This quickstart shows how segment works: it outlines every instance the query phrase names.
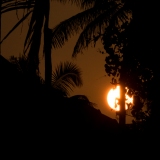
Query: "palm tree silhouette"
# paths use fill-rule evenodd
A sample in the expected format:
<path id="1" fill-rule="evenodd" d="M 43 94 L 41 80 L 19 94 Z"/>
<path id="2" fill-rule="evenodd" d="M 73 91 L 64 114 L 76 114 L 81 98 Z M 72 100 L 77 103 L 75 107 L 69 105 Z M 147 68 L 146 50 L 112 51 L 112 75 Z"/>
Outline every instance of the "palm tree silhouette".
<path id="1" fill-rule="evenodd" d="M 51 76 L 52 72 L 51 59 L 51 31 L 48 26 L 49 22 L 49 14 L 50 0 L 45 1 L 41 0 L 30 0 L 14 2 L 15 1 L 9 0 L 11 1 L 3 1 L 2 4 L 4 7 L 2 5 L 2 13 L 13 10 L 18 9 L 26 9 L 28 10 L 26 14 L 13 28 L 4 38 L 5 39 L 16 27 L 28 17 L 31 12 L 32 14 L 28 31 L 24 45 L 24 53 L 28 52 L 28 57 L 32 67 L 31 69 L 33 73 L 34 75 L 38 69 L 39 61 L 39 56 L 38 58 L 39 53 L 41 38 L 41 32 L 43 28 L 44 30 L 44 45 L 45 65 L 45 82 L 47 86 L 51 86 Z"/>
<path id="2" fill-rule="evenodd" d="M 78 54 L 92 42 L 95 43 L 101 38 L 104 33 L 106 28 L 107 28 L 111 29 L 107 32 L 111 31 L 113 26 L 116 26 L 120 28 L 122 24 L 123 24 L 130 19 L 129 14 L 131 14 L 131 11 L 126 4 L 118 0 L 117 1 L 113 0 L 94 0 L 90 1 L 80 0 L 73 1 L 71 0 L 71 2 L 77 4 L 77 7 L 78 6 L 84 10 L 76 15 L 62 22 L 53 29 L 53 33 L 52 45 L 55 47 L 62 47 L 62 46 L 68 39 L 70 37 L 75 34 L 80 33 L 80 35 L 74 48 L 74 50 L 72 56 L 74 57 Z M 65 3 L 69 1 L 65 0 L 59 0 L 60 2 L 64 2 Z"/>
<path id="3" fill-rule="evenodd" d="M 63 91 L 67 96 L 69 96 L 69 92 L 72 91 L 73 91 L 73 87 L 81 87 L 83 83 L 82 81 L 81 74 L 81 70 L 76 66 L 77 65 L 70 62 L 66 62 L 62 63 L 62 61 L 55 69 L 55 70 L 52 74 L 52 87 L 59 90 Z"/>
<path id="4" fill-rule="evenodd" d="M 1 14 L 7 12 L 14 10 L 21 9 L 27 10 L 27 12 L 9 32 L 2 40 L 1 43 L 9 36 L 12 31 L 16 28 L 32 13 L 32 14 L 27 35 L 24 44 L 24 53 L 28 53 L 29 62 L 31 67 L 31 70 L 35 75 L 37 71 L 39 71 L 38 67 L 39 63 L 39 56 L 38 58 L 39 53 L 42 31 L 43 28 L 44 38 L 44 46 L 45 66 L 45 82 L 48 87 L 51 86 L 52 71 L 51 58 L 51 48 L 52 32 L 48 25 L 49 23 L 50 0 L 45 0 L 47 1 L 41 0 L 18 0 L 20 1 L 8 0 L 9 1 L 2 0 L 2 3 Z"/>
<path id="5" fill-rule="evenodd" d="M 83 85 L 82 76 L 81 78 L 82 73 L 79 67 L 75 64 L 67 61 L 67 62 L 62 63 L 62 62 L 54 69 L 56 70 L 52 72 L 52 81 L 51 85 L 53 89 L 62 93 L 64 94 L 61 94 L 68 97 L 69 96 L 71 91 L 73 91 L 73 88 L 76 87 L 80 87 Z M 15 67 L 18 71 L 18 72 L 24 76 L 25 76 L 25 79 L 29 79 L 30 81 L 34 83 L 43 84 L 45 83 L 43 79 L 40 77 L 38 73 L 37 74 L 34 78 L 30 70 L 30 66 L 29 61 L 27 56 L 23 55 L 19 57 L 17 57 L 11 56 L 9 60 Z"/>
<path id="6" fill-rule="evenodd" d="M 73 57 L 78 53 L 92 41 L 96 42 L 100 37 L 104 30 L 104 28 L 110 26 L 108 25 L 113 25 L 110 21 L 114 21 L 114 25 L 117 25 L 118 25 L 118 18 L 122 23 L 128 19 L 127 13 L 130 12 L 125 6 L 125 5 L 118 0 L 117 1 L 109 0 L 104 1 L 104 0 L 97 1 L 97 0 L 92 1 L 88 1 L 80 0 L 72 1 L 70 2 L 75 3 L 83 9 L 86 10 L 82 12 L 61 23 L 56 27 L 52 30 L 48 28 L 49 18 L 49 12 L 50 0 L 42 1 L 44 0 L 25 0 L 27 1 L 19 0 L 20 1 L 8 0 L 9 1 L 2 0 L 2 6 L 1 13 L 3 13 L 14 10 L 19 9 L 27 9 L 27 12 L 22 18 L 12 29 L 4 38 L 2 41 L 23 21 L 32 13 L 32 15 L 29 27 L 24 46 L 24 52 L 28 51 L 33 72 L 37 72 L 39 63 L 38 59 L 38 55 L 40 46 L 41 36 L 41 31 L 44 26 L 44 44 L 45 66 L 45 81 L 47 86 L 51 86 L 51 75 L 52 71 L 51 60 L 51 46 L 55 47 L 53 48 L 61 47 L 68 38 L 76 32 L 76 33 L 82 29 L 83 30 L 74 49 Z M 56 0 L 62 2 L 69 2 L 70 0 Z"/>
<path id="7" fill-rule="evenodd" d="M 112 30 L 115 27 L 121 30 L 123 25 L 126 23 L 129 23 L 131 16 L 131 9 L 128 4 L 124 1 L 104 0 L 95 0 L 89 1 L 81 0 L 73 1 L 71 0 L 72 3 L 75 3 L 83 9 L 85 9 L 84 11 L 62 22 L 53 29 L 53 36 L 52 45 L 55 47 L 61 47 L 70 36 L 81 31 L 80 35 L 74 48 L 72 56 L 74 57 L 81 52 L 84 48 L 88 47 L 90 43 L 94 43 L 94 46 L 98 40 L 102 38 L 103 34 L 106 32 L 106 28 L 108 33 L 114 34 Z M 121 105 L 120 124 L 124 124 L 125 122 L 125 95 L 124 97 L 125 87 L 122 78 L 124 79 L 125 72 L 124 75 L 122 72 L 121 77 L 121 96 L 122 94 L 121 101 Z M 67 0 L 58 0 L 61 2 L 67 2 Z M 59 40 L 57 44 L 55 40 Z"/>
<path id="8" fill-rule="evenodd" d="M 158 59 L 152 58 L 156 56 L 149 56 L 154 53 L 158 52 L 157 45 L 156 36 L 158 32 L 157 15 L 158 15 L 156 3 L 141 1 L 128 0 L 118 1 L 90 0 L 92 1 L 78 0 L 77 1 L 69 0 L 74 3 L 86 10 L 62 22 L 53 29 L 53 33 L 55 38 L 61 37 L 58 42 L 60 42 L 61 47 L 69 37 L 75 33 L 82 31 L 74 48 L 73 57 L 79 53 L 92 42 L 95 43 L 99 39 L 105 34 L 109 41 L 105 45 L 105 49 L 109 50 L 112 44 L 115 44 L 115 38 L 119 39 L 116 45 L 123 44 L 123 49 L 120 51 L 123 55 L 123 61 L 121 64 L 120 80 L 121 88 L 121 106 L 123 106 L 121 110 L 122 115 L 120 120 L 124 125 L 125 121 L 125 99 L 124 95 L 125 91 L 125 86 L 128 80 L 132 80 L 131 76 L 127 77 L 127 73 L 131 65 L 134 72 L 134 64 L 137 68 L 137 58 L 143 68 L 147 67 L 152 68 L 158 73 L 158 67 L 152 62 L 156 62 L 158 64 Z M 114 60 L 115 66 L 119 66 L 116 55 L 113 56 L 116 56 L 111 58 Z M 58 0 L 61 2 L 67 2 L 67 0 Z M 115 33 L 115 27 L 118 30 Z M 144 63 L 144 56 L 146 61 Z M 127 32 L 123 32 L 124 29 Z M 56 46 L 56 43 L 52 44 Z M 114 68 L 112 65 L 112 71 Z M 149 12 L 151 9 L 152 13 Z M 114 38 L 109 38 L 112 36 Z M 108 74 L 109 71 L 106 70 Z M 64 37 L 62 40 L 62 36 Z"/>
<path id="9" fill-rule="evenodd" d="M 30 61 L 33 67 L 32 71 L 35 72 L 38 67 L 38 57 L 41 35 L 41 29 L 44 25 L 44 44 L 45 62 L 45 77 L 46 85 L 49 86 L 51 85 L 51 69 L 52 71 L 51 62 L 51 43 L 54 48 L 61 47 L 68 38 L 76 32 L 83 31 L 80 35 L 76 45 L 74 48 L 73 56 L 76 56 L 83 48 L 87 47 L 92 42 L 96 43 L 97 40 L 102 36 L 104 32 L 106 27 L 112 29 L 112 26 L 119 26 L 129 20 L 129 16 L 128 16 L 131 12 L 125 4 L 118 0 L 117 1 L 111 0 L 102 0 L 86 1 L 82 0 L 72 1 L 71 2 L 75 3 L 79 6 L 85 10 L 78 14 L 62 22 L 52 30 L 48 28 L 49 16 L 49 1 L 38 0 L 32 1 L 34 0 L 30 0 L 26 1 L 18 1 L 19 3 L 13 5 L 13 1 L 4 1 L 4 3 L 12 3 L 9 7 L 6 5 L 6 7 L 2 8 L 2 13 L 10 10 L 16 9 L 21 7 L 26 8 L 33 8 L 33 12 L 28 32 L 25 43 L 25 53 L 30 47 L 29 53 Z M 29 15 L 31 11 L 29 10 L 25 16 L 15 25 L 15 27 Z M 67 0 L 58 0 L 61 2 L 67 2 Z"/>

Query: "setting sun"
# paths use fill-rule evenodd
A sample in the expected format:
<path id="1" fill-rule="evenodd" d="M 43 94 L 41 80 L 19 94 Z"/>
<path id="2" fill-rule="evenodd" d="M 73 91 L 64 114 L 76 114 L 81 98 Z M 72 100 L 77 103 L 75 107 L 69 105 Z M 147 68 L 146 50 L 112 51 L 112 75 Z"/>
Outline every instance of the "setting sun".
<path id="1" fill-rule="evenodd" d="M 118 102 L 120 97 L 120 86 L 116 86 L 115 88 L 110 90 L 108 93 L 107 97 L 107 101 L 109 105 L 113 110 L 118 111 L 120 110 L 120 106 Z M 133 104 L 133 97 L 129 97 L 126 93 L 125 96 L 126 100 L 125 103 L 126 101 L 125 105 L 125 109 L 127 110 L 129 106 L 127 105 Z"/>

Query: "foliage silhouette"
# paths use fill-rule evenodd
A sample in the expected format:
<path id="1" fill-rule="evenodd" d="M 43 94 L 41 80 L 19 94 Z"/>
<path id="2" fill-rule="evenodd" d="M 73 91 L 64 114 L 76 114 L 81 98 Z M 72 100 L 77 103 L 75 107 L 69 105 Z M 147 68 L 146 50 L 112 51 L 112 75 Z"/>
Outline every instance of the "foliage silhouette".
<path id="1" fill-rule="evenodd" d="M 73 35 L 81 30 L 82 31 L 74 48 L 74 50 L 72 56 L 74 57 L 90 44 L 91 42 L 95 45 L 98 40 L 102 38 L 102 37 L 105 32 L 106 27 L 109 33 L 113 33 L 112 30 L 114 28 L 119 28 L 125 24 L 126 23 L 130 21 L 131 9 L 122 1 L 111 1 L 113 0 L 106 1 L 102 0 L 98 1 L 97 0 L 84 2 L 83 0 L 80 0 L 76 1 L 71 1 L 72 3 L 76 2 L 75 3 L 82 8 L 86 9 L 82 12 L 62 22 L 57 26 L 53 29 L 53 35 L 54 33 L 53 40 L 55 36 L 57 40 L 59 36 L 59 43 L 61 47 L 67 39 L 72 35 Z M 125 122 L 125 98 L 124 93 L 120 94 L 123 95 L 121 102 L 121 106 L 120 119 L 119 123 L 124 124 Z M 62 0 L 59 1 L 63 2 L 67 2 L 68 1 Z M 121 80 L 121 86 L 125 86 L 122 83 L 122 81 Z M 124 92 L 123 89 L 120 91 Z"/>
<path id="2" fill-rule="evenodd" d="M 69 96 L 69 93 L 71 90 L 72 92 L 74 87 L 81 87 L 83 84 L 81 76 L 81 71 L 77 66 L 76 64 L 70 62 L 66 62 L 62 63 L 62 61 L 55 69 L 55 70 L 52 74 L 52 84 L 51 86 L 56 90 L 63 93 L 63 95 L 68 96 Z M 40 77 L 38 73 L 36 75 L 32 75 L 32 69 L 29 63 L 28 57 L 24 55 L 18 57 L 11 56 L 9 62 L 10 60 L 11 64 L 15 65 L 15 66 L 19 73 L 26 77 L 24 78 L 27 79 L 33 82 L 34 81 L 36 82 L 33 84 L 44 84 L 44 80 Z"/>
<path id="3" fill-rule="evenodd" d="M 78 6 L 84 10 L 80 13 L 62 22 L 53 29 L 53 36 L 52 43 L 54 47 L 61 47 L 65 42 L 70 37 L 76 33 L 82 31 L 74 48 L 73 54 L 72 56 L 74 57 L 90 44 L 92 42 L 95 44 L 98 39 L 100 39 L 104 32 L 106 27 L 112 28 L 112 26 L 116 26 L 122 23 L 122 24 L 129 20 L 129 16 L 127 15 L 131 13 L 131 11 L 125 5 L 125 4 L 118 0 L 119 1 L 109 0 L 102 0 L 96 1 L 98 0 L 88 1 L 81 0 L 73 1 L 71 0 L 70 2 L 74 3 Z M 65 0 L 59 0 L 60 2 L 64 2 L 65 3 L 69 1 Z"/>
<path id="4" fill-rule="evenodd" d="M 65 38 L 59 38 L 58 42 L 62 43 L 55 46 L 62 46 L 67 39 L 72 35 L 82 30 L 80 36 L 74 49 L 73 56 L 76 56 L 83 48 L 88 47 L 90 42 L 96 43 L 96 41 L 102 37 L 102 41 L 106 41 L 103 43 L 105 50 L 110 54 L 106 58 L 106 62 L 105 69 L 108 74 L 113 76 L 113 81 L 116 82 L 116 77 L 120 77 L 122 85 L 130 87 L 130 95 L 140 96 L 141 102 L 143 106 L 148 106 L 148 111 L 144 112 L 141 107 L 137 110 L 134 106 L 132 112 L 141 115 L 142 119 L 145 117 L 147 118 L 150 111 L 151 101 L 154 99 L 150 99 L 149 96 L 153 98 L 154 92 L 158 93 L 158 89 L 155 90 L 150 88 L 155 88 L 158 84 L 158 63 L 156 58 L 156 55 L 151 57 L 150 55 L 158 52 L 157 45 L 156 37 L 156 33 L 158 33 L 157 15 L 156 3 L 151 3 L 143 1 L 114 1 L 85 1 L 81 0 L 73 1 L 72 0 L 69 2 L 75 3 L 83 9 L 86 9 L 82 12 L 72 17 L 65 21 L 61 22 L 58 26 L 54 28 L 53 33 L 56 38 L 63 36 Z M 65 3 L 69 1 L 66 0 L 58 0 Z M 149 9 L 153 12 L 150 14 Z M 156 81 L 156 85 L 152 83 Z M 150 49 L 147 47 L 150 46 Z"/>
<path id="5" fill-rule="evenodd" d="M 76 87 L 81 87 L 83 83 L 82 82 L 81 74 L 81 70 L 74 64 L 70 62 L 63 62 L 65 63 L 60 63 L 55 69 L 55 70 L 52 74 L 52 87 L 57 89 L 60 90 L 61 90 L 67 94 L 65 95 L 69 95 L 69 91 L 73 91 L 73 89 L 71 88 L 78 86 Z"/>
<path id="6" fill-rule="evenodd" d="M 158 51 L 156 36 L 158 32 L 157 16 L 157 12 L 155 3 L 150 3 L 142 1 L 141 2 L 135 1 L 124 1 L 128 7 L 132 10 L 132 17 L 130 22 L 126 23 L 120 27 L 112 27 L 112 32 L 107 28 L 103 36 L 103 40 L 104 48 L 108 54 L 106 60 L 105 69 L 109 76 L 112 76 L 112 80 L 117 83 L 120 75 L 121 75 L 123 71 L 123 79 L 120 77 L 124 84 L 130 89 L 129 94 L 137 96 L 134 98 L 139 97 L 140 101 L 132 107 L 132 113 L 135 117 L 135 121 L 141 123 L 145 122 L 147 124 L 148 119 L 154 119 L 153 123 L 157 123 L 158 119 L 156 113 L 158 110 L 158 104 L 157 94 L 159 89 L 158 84 L 159 79 L 158 75 L 159 69 L 159 65 L 156 54 Z"/>
<path id="7" fill-rule="evenodd" d="M 119 137 L 125 136 L 130 132 L 126 131 L 125 133 L 121 134 L 117 121 L 106 116 L 102 114 L 99 110 L 95 108 L 95 104 L 89 101 L 87 97 L 83 95 L 77 95 L 70 97 L 65 97 L 57 93 L 54 89 L 49 92 L 45 85 L 40 83 L 40 85 L 34 86 L 27 83 L 26 78 L 23 79 L 22 73 L 20 69 L 20 75 L 15 66 L 10 63 L 1 56 L 0 57 L 0 71 L 1 75 L 0 83 L 1 93 L 3 93 L 1 96 L 2 114 L 2 135 L 5 140 L 5 144 L 13 146 L 15 150 L 23 150 L 30 145 L 30 149 L 35 150 L 35 147 L 43 149 L 43 145 L 47 145 L 53 142 L 56 145 L 65 143 L 67 145 L 73 143 L 74 148 L 77 147 L 93 147 L 94 150 L 96 145 L 107 144 L 112 151 L 116 144 L 122 141 Z M 135 137 L 135 131 L 131 134 Z M 133 142 L 129 141 L 126 137 L 126 142 Z M 15 154 L 19 154 L 19 152 L 15 152 Z M 17 143 L 18 147 L 15 146 Z M 6 148 L 8 149 L 8 145 Z"/>
<path id="8" fill-rule="evenodd" d="M 31 139 L 35 141 L 36 138 L 38 144 L 39 139 L 41 139 L 41 143 L 44 135 L 47 137 L 49 132 L 51 134 L 54 132 L 58 131 L 63 126 L 66 130 L 68 129 L 67 122 L 72 122 L 71 128 L 78 127 L 82 129 L 91 127 L 92 129 L 97 127 L 102 129 L 107 130 L 106 125 L 102 119 L 107 117 L 100 114 L 102 113 L 96 111 L 93 107 L 89 107 L 87 98 L 83 96 L 71 97 L 70 101 L 62 96 L 57 94 L 57 91 L 48 92 L 43 85 L 39 88 L 34 88 L 23 79 L 13 68 L 8 62 L 6 62 L 7 66 L 9 65 L 11 67 L 0 67 L 0 69 L 6 77 L 2 76 L 0 80 L 2 96 L 1 103 L 6 105 L 8 107 L 3 115 L 3 121 L 7 124 L 4 128 L 5 133 L 8 137 L 8 139 L 16 139 L 15 143 L 17 143 L 17 136 L 21 140 L 27 137 L 26 141 Z M 149 103 L 153 103 L 147 107 L 151 108 L 152 113 L 150 116 L 153 121 L 158 120 L 157 112 L 158 110 L 158 92 L 159 88 L 157 88 L 160 76 L 158 75 L 159 67 L 158 59 L 155 54 L 153 59 L 152 63 L 147 63 L 152 61 L 146 61 L 143 63 L 141 55 L 137 54 L 135 57 L 139 60 L 131 61 L 133 59 L 127 56 L 128 60 L 125 65 L 128 66 L 136 66 L 139 61 L 140 63 L 140 73 L 134 70 L 126 73 L 125 78 L 130 79 L 135 78 L 135 83 L 128 83 L 128 85 L 137 87 L 138 96 L 145 94 L 141 97 L 149 98 Z M 139 107 L 135 105 L 135 116 L 142 118 L 139 114 L 141 110 L 141 101 Z M 84 112 L 83 107 L 88 109 L 92 116 L 90 117 Z M 139 45 L 135 45 L 135 41 L 133 43 L 129 43 L 132 47 L 136 46 L 136 51 L 138 51 Z M 139 34 L 133 34 L 129 40 L 135 40 L 132 36 L 138 37 Z M 158 49 L 152 46 L 153 53 L 157 53 Z M 143 80 L 147 80 L 147 82 L 137 78 L 141 73 Z M 136 84 L 140 85 L 144 92 L 140 90 Z M 58 121 L 58 127 L 53 123 L 53 121 Z M 69 106 L 69 103 L 72 109 L 67 110 L 67 106 Z M 155 128 L 160 126 L 158 123 L 155 123 Z M 83 5 L 87 3 L 92 1 L 84 1 Z M 115 62 L 117 65 L 118 63 L 117 56 Z M 72 121 L 67 121 L 69 116 Z M 107 120 L 107 121 L 112 127 L 112 123 Z M 119 38 L 123 38 L 126 36 L 119 36 Z M 85 105 L 80 106 L 80 102 Z M 21 131 L 18 135 L 16 131 Z M 154 39 L 155 34 L 153 35 L 152 40 Z M 124 50 L 123 54 L 128 52 Z M 152 42 L 156 44 L 157 44 L 157 41 Z M 133 78 L 132 72 L 135 73 Z M 143 36 L 139 41 L 143 40 Z M 118 42 L 122 42 L 122 41 L 118 39 Z M 95 123 L 99 124 L 95 127 L 95 125 Z M 149 70 L 144 70 L 148 67 Z M 81 112 L 84 116 L 82 119 L 82 117 Z M 142 145 L 139 146 L 139 148 L 140 150 Z M 151 58 L 149 55 L 147 59 Z M 9 75 L 6 70 L 10 72 Z M 75 107 L 79 105 L 78 109 Z M 146 44 L 151 44 L 151 41 L 150 42 Z M 130 48 L 127 48 L 130 52 Z M 142 47 L 140 51 L 143 51 Z M 112 49 L 108 53 L 113 51 Z M 114 55 L 111 52 L 111 56 Z M 4 63 L 0 63 L 1 66 Z M 153 71 L 153 77 L 151 76 Z M 17 74 L 18 78 L 15 78 Z M 79 101 L 80 98 L 83 101 Z M 75 110 L 73 112 L 73 106 Z M 63 108 L 60 110 L 57 108 Z M 81 117 L 80 121 L 78 117 Z M 101 122 L 97 122 L 98 119 Z M 53 135 L 49 136 L 53 138 Z M 107 145 L 108 141 L 105 141 Z M 55 112 L 53 112 L 53 107 L 54 109 Z M 143 73 L 145 71 L 148 73 Z M 147 97 L 145 92 L 147 92 Z M 73 114 L 70 113 L 71 110 Z M 95 136 L 93 140 L 91 141 L 95 140 Z M 2 70 L 5 68 L 5 71 Z M 157 32 L 155 29 L 155 33 Z M 149 38 L 145 41 L 149 40 Z M 124 69 L 128 69 L 127 67 Z M 77 113 L 79 113 L 77 117 Z M 99 118 L 97 118 L 99 114 Z M 138 143 L 134 143 L 137 145 Z"/>
<path id="9" fill-rule="evenodd" d="M 82 95 L 78 95 L 70 97 L 67 97 L 62 94 L 59 94 L 59 92 L 53 88 L 48 91 L 48 88 L 42 83 L 37 84 L 36 86 L 32 84 L 32 81 L 28 81 L 28 79 L 24 78 L 23 74 L 27 74 L 24 71 L 22 75 L 22 71 L 19 62 L 23 62 L 22 57 L 18 58 L 12 57 L 12 63 L 10 63 L 1 56 L 0 55 L 0 59 L 1 65 L 0 70 L 2 77 L 0 80 L 2 96 L 1 103 L 5 104 L 3 117 L 4 115 L 3 123 L 6 130 L 8 137 L 12 133 L 15 138 L 17 133 L 21 130 L 22 134 L 17 139 L 21 138 L 27 134 L 29 138 L 37 140 L 44 135 L 50 133 L 60 134 L 61 132 L 66 133 L 72 133 L 72 131 L 78 131 L 82 132 L 89 131 L 104 131 L 109 134 L 114 133 L 118 128 L 118 123 L 114 120 L 104 115 L 98 110 L 94 108 L 94 103 L 90 102 L 86 96 Z M 22 66 L 26 69 L 27 67 Z M 26 57 L 23 58 L 26 60 Z M 14 66 L 17 65 L 17 68 Z M 14 59 L 16 62 L 15 64 Z M 6 70 L 3 72 L 1 71 Z M 16 69 L 19 68 L 19 70 Z M 78 133 L 79 132 L 73 132 Z"/>
<path id="10" fill-rule="evenodd" d="M 10 34 L 13 31 L 25 20 L 29 17 L 32 12 L 29 27 L 26 38 L 24 44 L 24 53 L 28 53 L 28 59 L 30 64 L 33 68 L 32 70 L 33 74 L 36 74 L 37 70 L 39 73 L 39 56 L 38 58 L 41 41 L 42 31 L 43 28 L 44 38 L 44 46 L 45 66 L 45 82 L 48 87 L 51 86 L 52 72 L 51 56 L 51 52 L 52 44 L 51 44 L 53 36 L 51 31 L 53 30 L 49 29 L 48 23 L 49 25 L 49 16 L 50 4 L 50 0 L 45 1 L 43 0 L 18 0 L 20 1 L 8 0 L 9 1 L 2 0 L 2 3 L 1 14 L 11 11 L 20 9 L 24 9 L 24 14 L 23 16 L 18 22 L 9 32 L 3 39 L 1 42 L 2 43 Z M 58 41 L 54 38 L 56 45 Z"/>

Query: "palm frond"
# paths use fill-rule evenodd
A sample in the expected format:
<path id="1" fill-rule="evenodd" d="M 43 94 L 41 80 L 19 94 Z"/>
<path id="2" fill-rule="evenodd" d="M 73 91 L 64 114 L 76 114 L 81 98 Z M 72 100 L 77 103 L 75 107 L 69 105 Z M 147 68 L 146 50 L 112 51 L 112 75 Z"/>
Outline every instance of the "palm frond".
<path id="1" fill-rule="evenodd" d="M 35 36 L 37 37 L 37 41 L 39 41 L 41 38 L 41 32 L 43 24 L 44 16 L 44 14 L 41 10 L 40 12 L 40 7 L 39 3 L 36 3 L 34 8 L 33 13 L 31 18 L 29 27 L 26 38 L 24 44 L 24 52 L 25 54 L 27 50 L 33 41 L 33 40 Z"/>
<path id="2" fill-rule="evenodd" d="M 111 21 L 116 21 L 118 17 L 117 18 L 117 13 L 122 7 L 123 6 L 118 4 L 113 7 L 110 8 L 110 6 L 104 10 L 105 12 L 101 14 L 94 20 L 89 24 L 87 26 L 80 35 L 76 44 L 74 48 L 74 50 L 72 56 L 75 57 L 76 57 L 77 54 L 81 52 L 84 48 L 88 47 L 88 46 L 93 40 L 95 44 L 96 42 L 104 32 L 106 27 L 107 28 L 110 25 Z"/>
<path id="3" fill-rule="evenodd" d="M 56 1 L 66 4 L 64 3 L 69 3 L 74 4 L 81 8 L 82 9 L 88 9 L 94 6 L 94 5 L 97 0 L 53 0 Z"/>
<path id="4" fill-rule="evenodd" d="M 82 32 L 79 37 L 74 48 L 74 50 L 72 56 L 75 57 L 76 57 L 78 53 L 80 53 L 83 49 L 88 47 L 88 46 L 94 38 L 95 35 L 100 36 L 102 33 L 105 27 L 107 27 L 107 26 L 109 22 L 109 18 L 106 17 L 106 12 L 102 14 L 88 25 L 87 26 Z"/>
<path id="5" fill-rule="evenodd" d="M 101 14 L 101 10 L 100 12 L 99 8 L 91 8 L 76 15 L 62 22 L 53 29 L 52 36 L 52 44 L 54 48 L 57 48 L 62 47 L 66 40 L 67 42 L 68 38 L 72 36 L 76 33 L 77 33 L 83 29 L 98 16 Z"/>
<path id="6" fill-rule="evenodd" d="M 0 44 L 14 31 L 25 19 L 26 21 L 26 19 L 30 14 L 31 12 L 32 14 L 32 10 L 30 11 L 18 21 L 15 25 L 6 35 L 1 41 Z"/>
<path id="7" fill-rule="evenodd" d="M 122 24 L 129 20 L 132 16 L 132 12 L 130 8 L 128 8 L 127 4 L 124 4 L 123 7 L 122 7 L 118 10 L 116 14 L 117 18 L 121 21 Z"/>
<path id="8" fill-rule="evenodd" d="M 29 28 L 27 34 L 24 44 L 24 54 L 28 53 L 28 57 L 31 64 L 30 64 L 34 69 L 38 69 L 39 61 L 39 55 L 38 57 L 40 47 L 42 31 L 44 20 L 44 14 L 43 10 L 40 10 L 40 8 L 42 5 L 42 4 L 37 2 L 35 5 L 32 16 L 30 22 Z"/>
<path id="9" fill-rule="evenodd" d="M 73 87 L 81 87 L 82 85 L 81 71 L 80 70 L 76 65 L 70 62 L 68 62 L 62 63 L 62 62 L 55 68 L 55 72 L 52 73 L 52 84 L 53 88 L 55 88 L 63 91 L 68 95 L 69 95 L 69 91 L 72 91 L 73 89 Z"/>
<path id="10" fill-rule="evenodd" d="M 84 10 L 89 9 L 91 8 L 99 5 L 100 6 L 101 4 L 101 8 L 103 5 L 103 7 L 107 5 L 110 5 L 112 3 L 113 5 L 113 3 L 115 4 L 120 2 L 120 0 L 53 0 L 56 1 L 66 4 L 64 3 L 69 3 L 74 4 L 81 8 L 82 9 L 86 9 Z"/>
<path id="11" fill-rule="evenodd" d="M 74 49 L 72 57 L 73 56 L 74 57 L 83 49 L 88 46 L 91 41 L 100 38 L 100 35 L 98 38 L 98 34 L 102 34 L 107 26 L 108 26 L 112 18 L 115 22 L 115 25 L 119 18 L 122 21 L 127 18 L 126 11 L 127 10 L 123 11 L 124 7 L 124 5 L 115 1 L 109 0 L 111 1 L 105 1 L 103 0 L 99 1 L 95 0 L 94 3 L 95 6 L 76 15 L 62 22 L 53 29 L 53 31 L 52 38 L 53 36 L 52 43 L 53 47 L 56 48 L 62 47 L 63 44 L 72 36 L 76 33 L 82 31 Z M 80 0 L 76 2 L 82 3 L 86 2 Z M 92 2 L 94 1 L 88 1 L 89 2 L 87 3 Z M 117 17 L 113 16 L 117 14 Z"/>
<path id="12" fill-rule="evenodd" d="M 35 0 L 2 0 L 1 14 L 7 12 L 19 9 L 26 9 L 28 10 L 34 7 L 35 3 Z"/>

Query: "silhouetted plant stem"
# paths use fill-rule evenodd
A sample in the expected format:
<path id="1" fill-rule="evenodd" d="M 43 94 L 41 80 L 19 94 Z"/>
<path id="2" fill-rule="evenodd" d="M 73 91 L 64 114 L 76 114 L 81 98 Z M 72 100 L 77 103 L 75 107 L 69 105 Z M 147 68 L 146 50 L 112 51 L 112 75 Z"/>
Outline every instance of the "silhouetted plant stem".
<path id="1" fill-rule="evenodd" d="M 51 86 L 52 70 L 51 54 L 51 47 L 52 49 L 51 45 L 52 37 L 52 33 L 51 29 L 48 28 L 48 21 L 47 17 L 50 17 L 48 16 L 47 15 L 45 24 L 44 29 L 44 45 L 45 61 L 45 83 L 47 87 L 50 87 Z"/>
<path id="2" fill-rule="evenodd" d="M 50 0 L 46 1 L 44 7 L 45 5 L 45 17 L 44 32 L 44 47 L 45 63 L 45 83 L 47 87 L 51 87 L 52 73 L 52 67 L 51 56 L 51 52 L 52 44 L 51 46 L 52 38 L 52 30 L 48 28 L 50 27 L 48 27 L 49 21 L 49 15 L 50 1 L 48 1 Z"/>
<path id="3" fill-rule="evenodd" d="M 44 40 L 45 60 L 45 82 L 46 86 L 50 87 L 51 86 L 52 70 L 51 54 L 51 41 L 52 39 L 51 34 L 51 30 L 49 28 L 45 27 L 44 31 L 45 29 L 44 36 L 45 36 Z"/>

